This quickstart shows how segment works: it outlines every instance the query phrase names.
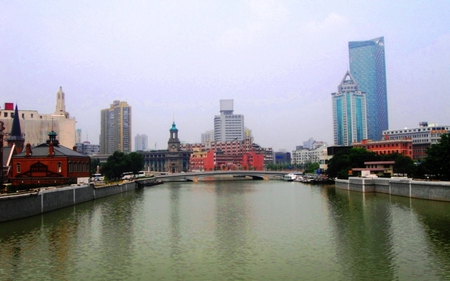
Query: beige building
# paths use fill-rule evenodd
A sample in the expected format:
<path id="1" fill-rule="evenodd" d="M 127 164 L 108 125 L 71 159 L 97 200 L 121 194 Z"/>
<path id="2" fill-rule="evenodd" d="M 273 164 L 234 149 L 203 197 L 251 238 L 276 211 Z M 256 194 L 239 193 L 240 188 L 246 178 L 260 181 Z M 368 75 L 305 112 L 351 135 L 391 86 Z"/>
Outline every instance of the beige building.
<path id="1" fill-rule="evenodd" d="M 75 145 L 76 131 L 76 122 L 75 118 L 71 117 L 65 109 L 65 94 L 60 86 L 59 90 L 56 94 L 56 105 L 55 112 L 51 114 L 41 114 L 36 110 L 21 110 L 19 105 L 18 107 L 18 111 L 21 129 L 26 143 L 30 143 L 33 147 L 45 142 L 48 138 L 48 132 L 53 131 L 58 132 L 59 143 L 63 146 L 71 148 Z M 4 122 L 5 132 L 10 132 L 12 126 L 14 114 L 14 105 L 11 103 L 5 103 L 5 107 L 0 109 L 0 121 Z"/>
<path id="2" fill-rule="evenodd" d="M 115 100 L 110 106 L 110 108 L 101 110 L 101 125 L 100 144 L 101 154 L 112 154 L 116 151 L 127 153 L 131 153 L 132 143 L 132 108 L 124 101 Z"/>

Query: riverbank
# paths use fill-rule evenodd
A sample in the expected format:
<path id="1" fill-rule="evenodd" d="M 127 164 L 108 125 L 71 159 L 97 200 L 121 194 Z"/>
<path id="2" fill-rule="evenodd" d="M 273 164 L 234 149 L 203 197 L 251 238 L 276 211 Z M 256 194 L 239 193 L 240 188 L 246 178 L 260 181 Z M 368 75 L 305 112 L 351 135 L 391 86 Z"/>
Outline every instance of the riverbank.
<path id="1" fill-rule="evenodd" d="M 4 196 L 0 196 L 0 222 L 15 220 L 40 214 L 81 203 L 121 193 L 136 189 L 137 185 L 135 182 L 122 182 L 124 183 L 109 185 L 99 185 L 89 184 L 77 186 L 40 188 L 26 193 L 12 194 Z"/>
<path id="2" fill-rule="evenodd" d="M 408 178 L 371 178 L 351 177 L 347 180 L 335 179 L 335 187 L 341 189 L 366 193 L 366 192 L 381 193 L 412 198 L 442 201 L 450 201 L 450 182 L 419 181 Z"/>

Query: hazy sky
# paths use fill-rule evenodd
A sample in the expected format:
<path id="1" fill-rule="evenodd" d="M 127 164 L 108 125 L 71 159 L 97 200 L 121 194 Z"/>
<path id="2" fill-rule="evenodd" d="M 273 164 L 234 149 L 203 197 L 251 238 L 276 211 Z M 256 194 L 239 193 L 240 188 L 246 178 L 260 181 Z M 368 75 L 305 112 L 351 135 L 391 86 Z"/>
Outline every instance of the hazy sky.
<path id="1" fill-rule="evenodd" d="M 310 138 L 333 143 L 331 93 L 336 91 L 348 67 L 348 42 L 385 36 L 389 121 L 390 129 L 418 126 L 421 121 L 450 125 L 450 0 L 418 1 L 309 1 L 305 0 L 239 1 L 169 1 L 18 1 L 0 0 L 0 106 L 13 101 L 21 110 L 34 109 L 43 114 L 55 112 L 56 93 L 61 85 L 66 95 L 66 109 L 77 121 L 77 128 L 82 129 L 82 139 L 98 145 L 100 130 L 100 111 L 116 100 L 127 101 L 133 110 L 133 143 L 135 134 L 148 134 L 150 148 L 166 149 L 171 123 L 175 119 L 181 141 L 200 142 L 201 133 L 213 129 L 213 117 L 219 114 L 221 99 L 234 99 L 234 113 L 245 115 L 245 126 L 251 129 L 256 143 L 275 150 L 284 149 L 290 151 Z"/>

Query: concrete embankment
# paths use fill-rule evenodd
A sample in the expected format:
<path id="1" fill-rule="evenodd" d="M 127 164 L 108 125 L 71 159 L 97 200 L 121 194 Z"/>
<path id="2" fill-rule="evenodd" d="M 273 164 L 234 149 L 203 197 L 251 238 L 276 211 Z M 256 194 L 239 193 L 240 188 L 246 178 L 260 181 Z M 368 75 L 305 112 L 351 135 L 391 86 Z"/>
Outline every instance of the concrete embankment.
<path id="1" fill-rule="evenodd" d="M 36 215 L 81 203 L 113 195 L 136 189 L 136 182 L 127 182 L 121 184 L 96 187 L 93 184 L 89 185 L 74 186 L 57 188 L 42 188 L 36 192 L 4 196 L 0 196 L 0 222 L 14 220 Z"/>
<path id="2" fill-rule="evenodd" d="M 408 178 L 367 178 L 351 177 L 347 180 L 341 180 L 337 179 L 335 182 L 335 188 L 361 192 L 374 192 L 407 197 L 422 199 L 442 201 L 450 201 L 450 182 L 420 181 L 413 180 Z"/>

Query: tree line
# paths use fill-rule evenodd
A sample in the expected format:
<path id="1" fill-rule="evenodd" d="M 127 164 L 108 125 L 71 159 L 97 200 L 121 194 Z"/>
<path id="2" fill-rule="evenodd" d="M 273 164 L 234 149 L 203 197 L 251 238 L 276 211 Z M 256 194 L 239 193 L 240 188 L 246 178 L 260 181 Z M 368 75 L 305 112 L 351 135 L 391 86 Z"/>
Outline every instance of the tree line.
<path id="1" fill-rule="evenodd" d="M 336 153 L 329 161 L 328 166 L 327 175 L 331 178 L 347 179 L 349 176 L 349 172 L 352 168 L 359 167 L 365 167 L 364 162 L 371 161 L 395 161 L 394 167 L 394 173 L 402 174 L 406 174 L 410 177 L 421 178 L 434 178 L 442 180 L 450 180 L 450 133 L 442 134 L 440 141 L 436 144 L 431 145 L 426 151 L 427 156 L 424 160 L 413 161 L 410 157 L 397 153 L 391 154 L 379 155 L 374 152 L 361 148 L 351 148 L 347 150 L 343 150 Z"/>
<path id="2" fill-rule="evenodd" d="M 349 176 L 349 171 L 356 167 L 365 167 L 364 162 L 371 161 L 395 161 L 394 167 L 394 173 L 402 174 L 406 174 L 410 177 L 423 178 L 431 177 L 442 180 L 450 180 L 450 132 L 442 135 L 440 141 L 436 144 L 431 145 L 426 152 L 427 156 L 425 159 L 414 162 L 410 157 L 397 153 L 380 155 L 374 152 L 361 148 L 352 148 L 338 152 L 330 159 L 326 173 L 331 178 L 347 179 Z M 107 158 L 107 162 L 101 165 L 96 159 L 91 162 L 91 170 L 93 174 L 96 172 L 96 167 L 100 165 L 100 172 L 109 180 L 121 179 L 123 172 L 131 172 L 136 173 L 140 171 L 144 168 L 144 162 L 143 155 L 135 152 L 126 154 L 122 152 L 117 151 Z M 266 170 L 295 170 L 302 169 L 306 173 L 315 173 L 319 168 L 319 163 L 308 163 L 307 165 L 279 164 L 267 164 Z"/>

